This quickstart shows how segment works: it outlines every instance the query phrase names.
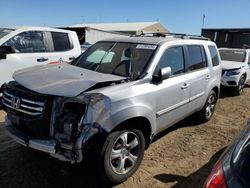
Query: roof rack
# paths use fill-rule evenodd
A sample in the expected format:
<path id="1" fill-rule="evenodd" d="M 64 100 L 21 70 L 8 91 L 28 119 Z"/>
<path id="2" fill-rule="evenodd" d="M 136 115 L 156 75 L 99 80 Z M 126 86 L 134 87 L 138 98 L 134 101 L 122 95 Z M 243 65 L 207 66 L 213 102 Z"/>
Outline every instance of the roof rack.
<path id="1" fill-rule="evenodd" d="M 187 39 L 192 39 L 205 40 L 210 41 L 210 39 L 202 36 L 196 35 L 191 35 L 179 33 L 174 33 L 158 32 L 160 33 L 156 32 L 148 33 L 149 32 L 144 33 L 142 30 L 141 34 L 137 35 L 134 36 L 139 37 L 143 36 L 156 37 L 164 37 L 171 36 L 176 38 Z"/>

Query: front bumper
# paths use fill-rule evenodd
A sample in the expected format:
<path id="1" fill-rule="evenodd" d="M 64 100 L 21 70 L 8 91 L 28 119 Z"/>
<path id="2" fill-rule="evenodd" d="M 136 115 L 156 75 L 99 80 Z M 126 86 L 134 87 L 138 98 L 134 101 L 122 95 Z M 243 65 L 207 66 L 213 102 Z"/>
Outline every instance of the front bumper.
<path id="1" fill-rule="evenodd" d="M 238 86 L 239 81 L 240 77 L 240 75 L 232 76 L 225 76 L 225 74 L 224 74 L 221 79 L 221 85 L 228 87 L 234 87 Z"/>
<path id="2" fill-rule="evenodd" d="M 60 143 L 57 141 L 53 139 L 46 140 L 29 138 L 29 136 L 15 128 L 12 124 L 12 123 L 8 118 L 6 115 L 5 121 L 6 133 L 14 140 L 24 146 L 35 149 L 40 151 L 45 152 L 58 159 L 62 161 L 65 161 L 73 163 L 78 162 L 78 163 L 82 161 L 83 157 L 82 152 L 83 152 L 82 148 L 77 148 L 69 147 L 69 145 Z"/>
<path id="3" fill-rule="evenodd" d="M 52 154 L 56 154 L 57 152 L 58 145 L 56 140 L 50 139 L 50 140 L 32 139 L 27 135 L 21 132 L 14 127 L 9 119 L 6 116 L 5 121 L 5 125 L 7 134 L 14 140 L 24 146 L 29 147 L 34 149 Z"/>

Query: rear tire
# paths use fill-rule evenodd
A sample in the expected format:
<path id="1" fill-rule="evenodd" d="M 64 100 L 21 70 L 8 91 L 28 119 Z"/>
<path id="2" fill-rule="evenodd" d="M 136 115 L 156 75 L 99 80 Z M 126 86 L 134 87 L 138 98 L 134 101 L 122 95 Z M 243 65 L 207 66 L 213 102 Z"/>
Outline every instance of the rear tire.
<path id="1" fill-rule="evenodd" d="M 101 159 L 103 168 L 101 173 L 105 180 L 111 183 L 116 183 L 114 184 L 120 183 L 126 180 L 135 173 L 140 165 L 143 158 L 145 147 L 145 139 L 141 131 L 133 129 L 132 130 L 128 130 L 116 131 L 108 135 L 102 149 Z"/>
<path id="2" fill-rule="evenodd" d="M 214 112 L 217 101 L 217 96 L 214 90 L 211 90 L 209 94 L 205 104 L 201 111 L 198 113 L 199 117 L 199 119 L 202 123 L 207 122 L 211 119 Z"/>
<path id="3" fill-rule="evenodd" d="M 237 87 L 233 88 L 233 91 L 234 95 L 238 96 L 242 94 L 245 84 L 245 77 L 243 74 L 240 78 L 239 82 Z"/>

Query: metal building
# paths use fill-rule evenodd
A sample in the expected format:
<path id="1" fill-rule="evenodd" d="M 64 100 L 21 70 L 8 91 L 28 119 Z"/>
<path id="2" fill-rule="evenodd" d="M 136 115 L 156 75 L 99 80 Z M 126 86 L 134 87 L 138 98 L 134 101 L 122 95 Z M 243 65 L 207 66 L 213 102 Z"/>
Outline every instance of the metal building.
<path id="1" fill-rule="evenodd" d="M 101 40 L 106 38 L 117 37 L 115 36 L 127 37 L 131 35 L 143 33 L 150 33 L 169 32 L 161 23 L 157 22 L 135 22 L 129 23 L 108 23 L 86 24 L 78 24 L 67 27 L 62 28 L 71 30 L 76 31 L 80 40 L 80 43 L 83 44 L 86 42 L 92 44 L 99 40 Z"/>
<path id="2" fill-rule="evenodd" d="M 238 48 L 245 48 L 250 46 L 250 28 L 203 28 L 201 34 L 203 36 L 209 38 L 216 43 L 218 47 Z"/>

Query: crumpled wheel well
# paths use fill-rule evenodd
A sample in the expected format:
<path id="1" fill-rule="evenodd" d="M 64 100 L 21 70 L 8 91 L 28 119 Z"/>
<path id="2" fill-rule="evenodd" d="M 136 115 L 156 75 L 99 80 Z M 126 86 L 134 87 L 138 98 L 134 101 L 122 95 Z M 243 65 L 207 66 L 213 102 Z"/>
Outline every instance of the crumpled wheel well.
<path id="1" fill-rule="evenodd" d="M 148 119 L 144 117 L 135 117 L 130 119 L 129 119 L 121 123 L 112 130 L 112 132 L 120 130 L 129 129 L 136 129 L 140 130 L 143 134 L 145 139 L 145 148 L 146 150 L 149 146 L 151 142 L 151 134 L 152 130 L 151 129 L 151 125 Z"/>

